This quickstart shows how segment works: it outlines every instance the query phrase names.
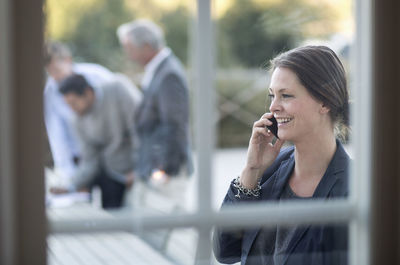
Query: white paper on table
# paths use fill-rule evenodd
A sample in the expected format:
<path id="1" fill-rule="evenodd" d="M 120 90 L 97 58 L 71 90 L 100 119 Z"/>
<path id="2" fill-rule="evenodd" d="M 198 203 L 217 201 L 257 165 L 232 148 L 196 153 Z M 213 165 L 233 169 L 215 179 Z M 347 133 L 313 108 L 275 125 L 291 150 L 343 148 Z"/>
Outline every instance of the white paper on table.
<path id="1" fill-rule="evenodd" d="M 46 202 L 47 206 L 57 208 L 66 207 L 79 203 L 89 203 L 90 201 L 90 193 L 86 192 L 72 192 L 74 193 L 58 194 L 48 194 L 46 197 Z"/>

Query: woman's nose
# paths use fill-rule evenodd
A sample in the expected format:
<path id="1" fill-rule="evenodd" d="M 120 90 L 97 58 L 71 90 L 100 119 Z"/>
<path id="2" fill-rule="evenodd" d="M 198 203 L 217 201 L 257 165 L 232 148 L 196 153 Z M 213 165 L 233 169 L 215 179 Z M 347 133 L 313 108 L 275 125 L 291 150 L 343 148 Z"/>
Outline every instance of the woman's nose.
<path id="1" fill-rule="evenodd" d="M 280 110 L 281 108 L 281 107 L 278 100 L 275 98 L 273 98 L 270 105 L 269 109 L 271 113 L 274 113 Z"/>

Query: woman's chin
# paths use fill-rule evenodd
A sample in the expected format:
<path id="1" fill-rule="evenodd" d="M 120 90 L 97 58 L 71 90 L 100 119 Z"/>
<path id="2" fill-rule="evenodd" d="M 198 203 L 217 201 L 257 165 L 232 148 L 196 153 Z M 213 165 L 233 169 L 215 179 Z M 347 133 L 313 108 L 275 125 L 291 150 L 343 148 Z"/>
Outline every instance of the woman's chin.
<path id="1" fill-rule="evenodd" d="M 285 140 L 286 142 L 287 138 L 287 134 L 286 133 L 281 131 L 280 133 L 278 130 L 278 134 L 277 134 L 279 139 L 281 140 Z"/>
<path id="2" fill-rule="evenodd" d="M 285 129 L 281 130 L 279 128 L 278 126 L 277 135 L 280 140 L 282 140 L 287 137 L 285 130 L 283 130 Z"/>
<path id="3" fill-rule="evenodd" d="M 293 137 L 292 137 L 289 135 L 285 133 L 284 133 L 279 134 L 278 132 L 278 136 L 281 141 L 293 142 L 292 141 L 294 140 Z"/>

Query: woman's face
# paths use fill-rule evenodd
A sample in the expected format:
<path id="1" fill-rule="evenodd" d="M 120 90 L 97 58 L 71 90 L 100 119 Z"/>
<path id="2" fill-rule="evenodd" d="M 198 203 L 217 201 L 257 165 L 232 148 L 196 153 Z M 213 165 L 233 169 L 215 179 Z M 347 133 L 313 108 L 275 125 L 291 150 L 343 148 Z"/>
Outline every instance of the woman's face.
<path id="1" fill-rule="evenodd" d="M 272 74 L 269 92 L 271 99 L 270 111 L 273 113 L 278 122 L 278 135 L 280 139 L 295 142 L 304 138 L 317 137 L 319 134 L 324 132 L 327 128 L 331 128 L 331 123 L 329 115 L 329 109 L 322 104 L 313 99 L 307 90 L 300 82 L 294 72 L 286 68 L 276 68 Z"/>

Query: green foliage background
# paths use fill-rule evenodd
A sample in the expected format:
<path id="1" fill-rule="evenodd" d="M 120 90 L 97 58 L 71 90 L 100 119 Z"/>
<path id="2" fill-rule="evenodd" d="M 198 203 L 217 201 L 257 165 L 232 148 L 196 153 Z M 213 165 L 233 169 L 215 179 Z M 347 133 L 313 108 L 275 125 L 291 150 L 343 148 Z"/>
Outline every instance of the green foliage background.
<path id="1" fill-rule="evenodd" d="M 152 19 L 164 29 L 167 43 L 186 66 L 190 68 L 190 40 L 193 33 L 195 17 L 191 5 L 180 4 L 176 4 L 175 8 L 162 10 L 157 5 L 156 0 L 139 0 L 135 1 L 123 0 L 47 0 L 44 7 L 47 18 L 45 22 L 46 28 L 46 38 L 63 41 L 71 47 L 76 60 L 97 63 L 105 66 L 114 71 L 126 73 L 130 76 L 138 71 L 125 57 L 116 37 L 116 28 L 121 24 L 136 18 L 145 17 Z M 269 61 L 277 54 L 293 47 L 306 38 L 315 37 L 326 37 L 336 31 L 338 16 L 335 10 L 327 8 L 327 0 L 317 4 L 309 0 L 286 0 L 266 1 L 261 5 L 261 1 L 243 0 L 232 0 L 231 5 L 224 14 L 214 19 L 215 29 L 217 64 L 218 68 L 233 69 L 257 69 L 264 68 Z M 218 145 L 223 147 L 242 146 L 247 145 L 251 129 L 249 125 L 239 121 L 232 116 L 228 116 L 218 122 Z M 248 84 L 245 82 L 218 80 L 218 71 L 216 85 L 217 93 L 229 98 L 239 91 L 247 89 Z M 254 114 L 261 115 L 265 110 L 265 95 L 256 95 L 242 107 Z"/>

